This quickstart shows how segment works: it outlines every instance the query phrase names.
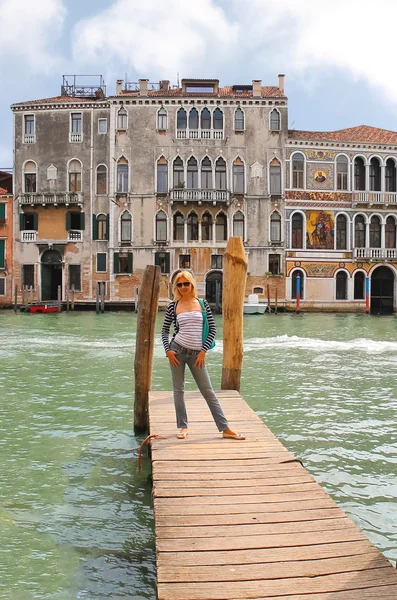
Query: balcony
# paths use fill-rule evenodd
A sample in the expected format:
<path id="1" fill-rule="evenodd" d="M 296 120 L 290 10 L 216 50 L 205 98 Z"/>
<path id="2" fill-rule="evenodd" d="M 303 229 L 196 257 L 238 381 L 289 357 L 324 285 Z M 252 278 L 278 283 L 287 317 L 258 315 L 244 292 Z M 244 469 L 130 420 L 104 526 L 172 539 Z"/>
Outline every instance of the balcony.
<path id="1" fill-rule="evenodd" d="M 21 231 L 21 242 L 36 242 L 37 238 L 37 231 L 31 230 L 24 230 L 26 231 Z"/>
<path id="2" fill-rule="evenodd" d="M 74 133 L 70 132 L 69 135 L 69 142 L 72 143 L 81 143 L 83 140 L 83 134 L 81 133 Z"/>
<path id="3" fill-rule="evenodd" d="M 353 203 L 362 204 L 374 204 L 378 205 L 383 204 L 390 204 L 397 205 L 397 192 L 386 192 L 364 191 L 357 191 L 352 193 L 352 197 Z"/>
<path id="4" fill-rule="evenodd" d="M 69 230 L 68 233 L 68 241 L 82 241 L 83 239 L 83 231 L 79 230 Z"/>
<path id="5" fill-rule="evenodd" d="M 354 248 L 353 257 L 356 259 L 378 260 L 382 261 L 395 260 L 397 259 L 397 249 L 393 248 Z"/>
<path id="6" fill-rule="evenodd" d="M 230 191 L 226 190 L 219 190 L 197 189 L 175 189 L 171 190 L 171 201 L 196 202 L 200 203 L 203 202 L 224 202 L 228 203 L 230 200 Z"/>
<path id="7" fill-rule="evenodd" d="M 191 129 L 188 128 L 184 129 L 177 129 L 177 139 L 208 139 L 221 140 L 224 138 L 224 134 L 223 130 L 219 129 Z"/>
<path id="8" fill-rule="evenodd" d="M 24 144 L 33 144 L 36 142 L 36 138 L 35 134 L 25 134 L 24 137 Z"/>
<path id="9" fill-rule="evenodd" d="M 62 204 L 67 206 L 70 204 L 82 206 L 83 202 L 83 194 L 80 192 L 61 192 L 57 193 L 24 193 L 19 196 L 19 205 L 55 205 Z"/>

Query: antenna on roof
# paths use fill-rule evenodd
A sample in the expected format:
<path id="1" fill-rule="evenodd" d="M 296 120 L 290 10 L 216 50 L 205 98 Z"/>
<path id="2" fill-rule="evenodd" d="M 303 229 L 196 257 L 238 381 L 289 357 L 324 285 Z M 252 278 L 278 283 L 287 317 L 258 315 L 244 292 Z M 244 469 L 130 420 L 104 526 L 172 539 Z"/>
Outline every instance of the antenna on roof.
<path id="1" fill-rule="evenodd" d="M 177 86 L 179 89 L 179 72 L 177 72 Z"/>

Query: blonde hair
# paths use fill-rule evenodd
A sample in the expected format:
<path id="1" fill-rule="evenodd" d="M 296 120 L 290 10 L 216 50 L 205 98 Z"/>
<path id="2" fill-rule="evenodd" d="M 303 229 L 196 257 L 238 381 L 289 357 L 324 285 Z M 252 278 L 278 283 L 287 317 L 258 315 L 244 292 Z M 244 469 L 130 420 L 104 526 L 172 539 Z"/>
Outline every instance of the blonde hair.
<path id="1" fill-rule="evenodd" d="M 196 282 L 194 277 L 190 271 L 183 270 L 183 271 L 178 272 L 174 279 L 173 286 L 173 291 L 174 299 L 178 301 L 182 296 L 176 284 L 182 277 L 189 281 L 191 284 L 191 288 L 192 296 L 196 298 Z"/>

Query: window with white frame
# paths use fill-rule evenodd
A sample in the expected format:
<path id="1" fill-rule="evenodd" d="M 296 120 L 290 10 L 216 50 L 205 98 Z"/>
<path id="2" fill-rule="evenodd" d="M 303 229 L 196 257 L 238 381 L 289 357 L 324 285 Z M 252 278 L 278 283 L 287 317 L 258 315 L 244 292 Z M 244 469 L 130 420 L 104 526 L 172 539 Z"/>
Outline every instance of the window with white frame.
<path id="1" fill-rule="evenodd" d="M 397 192 L 396 185 L 396 163 L 394 159 L 390 158 L 386 160 L 385 171 L 385 192 Z"/>
<path id="2" fill-rule="evenodd" d="M 107 169 L 106 165 L 98 165 L 96 173 L 96 191 L 97 195 L 106 195 L 107 193 Z"/>
<path id="3" fill-rule="evenodd" d="M 215 130 L 222 130 L 223 128 L 223 112 L 219 109 L 221 108 L 216 108 L 213 114 L 213 126 Z"/>
<path id="4" fill-rule="evenodd" d="M 189 130 L 198 130 L 199 124 L 199 116 L 198 112 L 196 108 L 192 108 L 189 113 Z"/>
<path id="5" fill-rule="evenodd" d="M 345 215 L 339 214 L 336 220 L 336 249 L 347 250 L 347 219 Z"/>
<path id="6" fill-rule="evenodd" d="M 191 254 L 183 254 L 179 255 L 179 268 L 182 269 L 191 269 Z"/>
<path id="7" fill-rule="evenodd" d="M 101 134 L 106 134 L 107 132 L 107 118 L 99 118 L 98 121 L 98 133 Z"/>
<path id="8" fill-rule="evenodd" d="M 173 162 L 173 187 L 178 189 L 179 188 L 184 188 L 185 183 L 184 166 L 182 159 L 178 156 Z"/>
<path id="9" fill-rule="evenodd" d="M 364 300 L 365 298 L 365 274 L 360 271 L 355 273 L 354 278 L 354 299 L 357 300 Z"/>
<path id="10" fill-rule="evenodd" d="M 295 153 L 292 158 L 292 189 L 304 189 L 304 157 L 302 153 Z"/>
<path id="11" fill-rule="evenodd" d="M 270 220 L 270 238 L 271 242 L 281 242 L 281 216 L 279 212 L 278 211 L 274 211 L 271 215 Z"/>
<path id="12" fill-rule="evenodd" d="M 27 161 L 24 166 L 24 193 L 36 193 L 37 189 L 37 164 L 33 161 Z"/>
<path id="13" fill-rule="evenodd" d="M 107 254 L 105 253 L 97 253 L 96 258 L 97 258 L 96 265 L 96 272 L 106 272 L 107 270 Z"/>
<path id="14" fill-rule="evenodd" d="M 279 275 L 280 273 L 280 258 L 281 258 L 279 254 L 270 254 L 269 257 L 269 267 L 268 271 L 273 275 Z"/>
<path id="15" fill-rule="evenodd" d="M 97 239 L 100 240 L 107 240 L 109 236 L 108 235 L 108 219 L 107 215 L 103 214 L 99 214 L 96 218 L 97 235 Z"/>
<path id="16" fill-rule="evenodd" d="M 376 157 L 372 157 L 370 161 L 369 173 L 370 183 L 370 191 L 381 191 L 381 167 L 379 159 Z"/>
<path id="17" fill-rule="evenodd" d="M 121 108 L 120 108 L 117 114 L 117 129 L 123 131 L 127 130 L 128 122 L 128 115 L 127 110 L 123 107 Z"/>
<path id="18" fill-rule="evenodd" d="M 336 163 L 337 182 L 337 190 L 348 190 L 348 176 L 349 162 L 347 157 L 343 155 L 338 156 Z"/>
<path id="19" fill-rule="evenodd" d="M 201 129 L 204 130 L 210 130 L 211 128 L 211 115 L 210 111 L 206 108 L 204 108 L 201 113 Z"/>
<path id="20" fill-rule="evenodd" d="M 69 162 L 68 171 L 68 191 L 70 192 L 77 193 L 82 191 L 82 164 L 78 159 L 74 159 Z"/>
<path id="21" fill-rule="evenodd" d="M 281 127 L 281 119 L 279 111 L 277 109 L 273 109 L 270 114 L 270 130 L 274 132 L 276 132 L 280 131 Z"/>
<path id="22" fill-rule="evenodd" d="M 221 254 L 215 254 L 211 255 L 211 269 L 223 270 L 223 255 Z"/>
<path id="23" fill-rule="evenodd" d="M 35 119 L 34 115 L 24 115 L 24 143 L 27 144 L 34 143 L 35 141 Z"/>
<path id="24" fill-rule="evenodd" d="M 227 218 L 225 213 L 221 212 L 216 216 L 215 224 L 216 238 L 216 242 L 222 242 L 227 240 Z"/>
<path id="25" fill-rule="evenodd" d="M 157 212 L 155 219 L 156 239 L 157 242 L 167 242 L 167 217 L 165 212 L 161 210 Z"/>
<path id="26" fill-rule="evenodd" d="M 292 224 L 291 231 L 292 229 L 291 244 L 291 248 L 303 248 L 303 218 L 302 214 L 295 212 L 292 217 Z"/>
<path id="27" fill-rule="evenodd" d="M 168 163 L 166 159 L 162 155 L 157 162 L 157 194 L 168 194 Z"/>
<path id="28" fill-rule="evenodd" d="M 212 241 L 213 218 L 212 217 L 211 213 L 210 213 L 206 211 L 202 216 L 201 223 L 202 241 L 206 242 L 208 241 Z"/>
<path id="29" fill-rule="evenodd" d="M 281 164 L 275 157 L 270 164 L 270 195 L 281 195 Z"/>
<path id="30" fill-rule="evenodd" d="M 336 275 L 336 299 L 339 300 L 346 300 L 347 298 L 347 273 L 344 271 L 339 271 Z"/>
<path id="31" fill-rule="evenodd" d="M 244 131 L 245 127 L 245 117 L 244 112 L 240 107 L 236 109 L 234 116 L 234 125 L 235 131 Z"/>
<path id="32" fill-rule="evenodd" d="M 364 215 L 358 215 L 355 217 L 354 246 L 357 248 L 364 248 L 366 244 L 366 223 Z"/>
<path id="33" fill-rule="evenodd" d="M 362 157 L 355 157 L 354 162 L 354 190 L 365 190 L 366 184 L 366 166 L 364 161 Z"/>
<path id="34" fill-rule="evenodd" d="M 218 158 L 215 164 L 215 186 L 216 190 L 226 190 L 227 188 L 226 161 L 222 158 Z"/>
<path id="35" fill-rule="evenodd" d="M 83 137 L 82 132 L 82 113 L 71 113 L 70 122 L 70 130 L 69 141 L 75 143 L 82 142 Z"/>
<path id="36" fill-rule="evenodd" d="M 240 211 L 236 211 L 236 212 L 233 217 L 233 236 L 237 237 L 241 237 L 244 241 L 244 227 L 245 223 L 244 214 Z"/>
<path id="37" fill-rule="evenodd" d="M 388 216 L 386 220 L 385 227 L 385 248 L 396 248 L 396 219 L 392 216 Z"/>
<path id="38" fill-rule="evenodd" d="M 212 174 L 212 163 L 208 156 L 205 156 L 201 163 L 201 189 L 213 189 Z"/>
<path id="39" fill-rule="evenodd" d="M 167 110 L 163 107 L 161 108 L 160 108 L 157 114 L 157 129 L 161 131 L 167 130 L 168 128 L 168 114 Z"/>
<path id="40" fill-rule="evenodd" d="M 381 222 L 379 216 L 375 215 L 371 217 L 369 229 L 369 244 L 370 248 L 381 248 Z"/>
<path id="41" fill-rule="evenodd" d="M 189 242 L 192 241 L 196 241 L 199 239 L 198 230 L 198 218 L 197 214 L 193 211 L 191 212 L 190 212 L 187 218 L 187 239 Z"/>
<path id="42" fill-rule="evenodd" d="M 130 242 L 132 239 L 132 218 L 130 213 L 127 210 L 122 213 L 120 221 L 120 238 L 121 242 Z"/>
<path id="43" fill-rule="evenodd" d="M 176 241 L 184 241 L 184 217 L 182 213 L 180 212 L 176 212 L 173 217 L 173 240 Z"/>
<path id="44" fill-rule="evenodd" d="M 177 129 L 180 130 L 186 130 L 187 126 L 187 114 L 184 108 L 180 108 L 177 113 Z"/>
<path id="45" fill-rule="evenodd" d="M 128 164 L 128 160 L 122 157 L 119 160 L 117 164 L 117 193 L 128 193 L 129 189 Z"/>
<path id="46" fill-rule="evenodd" d="M 188 160 L 187 165 L 187 188 L 190 189 L 198 189 L 198 164 L 196 158 L 192 157 Z"/>
<path id="47" fill-rule="evenodd" d="M 233 192 L 238 195 L 241 195 L 245 193 L 245 172 L 244 165 L 243 161 L 238 157 L 233 164 Z"/>

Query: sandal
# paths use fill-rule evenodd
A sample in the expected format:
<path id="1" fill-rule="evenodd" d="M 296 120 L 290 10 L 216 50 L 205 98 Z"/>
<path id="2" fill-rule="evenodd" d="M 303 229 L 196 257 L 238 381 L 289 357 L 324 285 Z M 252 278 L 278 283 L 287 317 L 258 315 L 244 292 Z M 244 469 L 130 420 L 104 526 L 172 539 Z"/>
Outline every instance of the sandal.
<path id="1" fill-rule="evenodd" d="M 179 439 L 185 439 L 188 434 L 188 431 L 186 430 L 184 431 L 180 431 L 177 435 L 176 437 Z"/>
<path id="2" fill-rule="evenodd" d="M 223 438 L 226 438 L 240 440 L 244 440 L 247 438 L 241 434 L 237 433 L 230 434 L 223 432 Z"/>

